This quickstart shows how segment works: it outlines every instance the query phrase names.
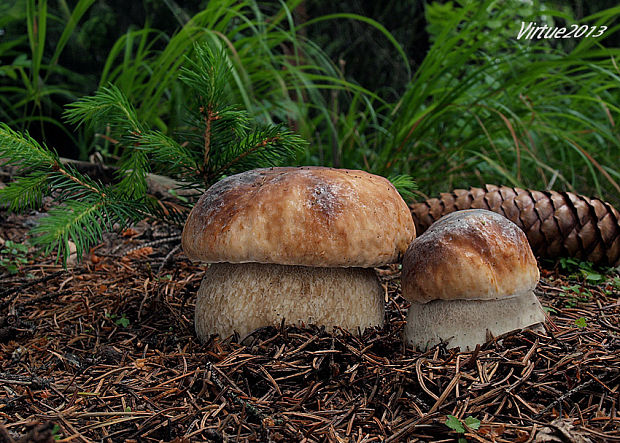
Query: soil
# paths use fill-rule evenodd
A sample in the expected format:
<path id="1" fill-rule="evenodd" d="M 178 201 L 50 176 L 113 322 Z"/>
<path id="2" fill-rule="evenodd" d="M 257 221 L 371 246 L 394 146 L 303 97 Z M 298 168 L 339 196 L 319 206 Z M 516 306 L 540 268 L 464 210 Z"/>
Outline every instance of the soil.
<path id="1" fill-rule="evenodd" d="M 400 295 L 398 267 L 378 269 L 386 297 L 386 327 L 356 336 L 340 330 L 330 333 L 312 326 L 300 328 L 283 325 L 259 329 L 240 343 L 236 337 L 199 342 L 192 327 L 195 296 L 205 267 L 187 261 L 179 247 L 178 229 L 144 222 L 119 234 L 106 234 L 103 242 L 65 270 L 53 258 L 28 254 L 17 275 L 0 274 L 0 441 L 160 441 L 361 442 L 440 441 L 555 442 L 620 441 L 620 308 L 616 274 L 593 282 L 546 265 L 536 294 L 550 311 L 543 331 L 516 331 L 494 339 L 472 352 L 459 352 L 441 345 L 422 353 L 402 344 L 401 334 L 408 305 Z M 12 215 L 0 209 L 0 239 L 22 242 L 40 214 Z"/>

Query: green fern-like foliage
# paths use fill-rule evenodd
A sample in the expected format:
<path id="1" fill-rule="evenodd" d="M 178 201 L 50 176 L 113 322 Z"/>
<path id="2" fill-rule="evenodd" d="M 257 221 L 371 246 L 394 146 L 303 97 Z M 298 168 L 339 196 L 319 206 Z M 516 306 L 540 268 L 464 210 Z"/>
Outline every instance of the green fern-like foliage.
<path id="1" fill-rule="evenodd" d="M 259 167 L 275 166 L 284 163 L 306 146 L 304 140 L 279 125 L 256 125 L 248 113 L 231 102 L 228 86 L 231 82 L 230 63 L 224 50 L 214 51 L 207 46 L 196 45 L 193 58 L 187 58 L 181 79 L 194 93 L 195 101 L 189 104 L 188 132 L 172 137 L 141 123 L 133 106 L 120 89 L 113 85 L 101 88 L 92 96 L 82 98 L 68 106 L 64 116 L 69 122 L 98 129 L 106 128 L 109 135 L 118 145 L 121 156 L 113 183 L 104 185 L 79 172 L 72 165 L 63 164 L 54 150 L 40 144 L 27 134 L 21 134 L 0 123 L 0 161 L 17 168 L 19 177 L 0 192 L 0 202 L 15 211 L 38 207 L 44 195 L 51 195 L 60 203 L 32 229 L 33 241 L 45 253 L 56 252 L 64 264 L 69 254 L 69 241 L 73 241 L 81 252 L 100 242 L 103 232 L 114 228 L 118 229 L 143 218 L 163 219 L 178 223 L 182 222 L 179 212 L 162 208 L 147 192 L 147 175 L 152 172 L 176 178 L 187 188 L 205 189 L 224 176 Z"/>

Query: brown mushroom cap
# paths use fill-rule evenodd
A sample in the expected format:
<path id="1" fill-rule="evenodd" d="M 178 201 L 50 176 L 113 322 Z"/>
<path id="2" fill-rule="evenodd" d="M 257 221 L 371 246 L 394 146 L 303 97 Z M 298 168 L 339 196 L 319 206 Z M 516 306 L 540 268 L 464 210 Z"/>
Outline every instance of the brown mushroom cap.
<path id="1" fill-rule="evenodd" d="M 535 288 L 539 279 L 539 273 L 536 261 L 525 235 L 517 226 L 505 217 L 487 210 L 474 209 L 455 212 L 443 217 L 432 225 L 425 233 L 413 241 L 403 257 L 402 288 L 403 297 L 412 302 L 426 303 L 432 300 L 490 300 L 507 297 L 514 297 L 529 293 Z"/>
<path id="2" fill-rule="evenodd" d="M 255 169 L 225 178 L 208 189 L 192 210 L 184 228 L 182 242 L 184 251 L 190 259 L 212 262 L 246 263 L 251 262 L 322 267 L 374 267 L 398 261 L 415 235 L 415 228 L 409 209 L 394 187 L 387 179 L 361 171 L 318 167 Z"/>

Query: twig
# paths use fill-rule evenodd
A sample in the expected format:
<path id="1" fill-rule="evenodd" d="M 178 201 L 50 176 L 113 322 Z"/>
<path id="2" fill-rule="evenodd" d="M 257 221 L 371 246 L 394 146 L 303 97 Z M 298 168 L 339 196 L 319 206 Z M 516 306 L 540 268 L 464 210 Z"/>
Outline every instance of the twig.
<path id="1" fill-rule="evenodd" d="M 543 416 L 549 411 L 561 403 L 568 398 L 577 393 L 585 389 L 591 385 L 594 384 L 595 380 L 591 379 L 581 384 L 563 394 L 546 407 L 540 412 L 533 417 L 535 419 L 539 419 Z"/>
<path id="2" fill-rule="evenodd" d="M 0 292 L 0 298 L 6 297 L 8 295 L 13 293 L 17 293 L 22 291 L 37 284 L 46 282 L 59 276 L 68 271 L 65 270 L 61 270 L 40 278 L 34 279 L 28 282 L 18 286 L 10 288 L 4 291 Z M 17 295 L 16 295 L 0 303 L 0 309 L 3 309 L 7 306 L 14 300 Z"/>
<path id="3" fill-rule="evenodd" d="M 165 266 L 171 259 L 174 254 L 180 250 L 182 245 L 179 243 L 170 250 L 163 260 L 158 269 L 157 274 L 157 275 L 161 274 L 162 271 Z"/>
<path id="4" fill-rule="evenodd" d="M 164 238 L 150 241 L 136 246 L 129 249 L 121 254 L 110 254 L 106 256 L 121 258 L 135 251 L 148 247 L 158 246 L 163 244 L 178 241 L 183 237 L 180 235 L 174 235 Z M 123 245 L 119 245 L 120 248 Z"/>

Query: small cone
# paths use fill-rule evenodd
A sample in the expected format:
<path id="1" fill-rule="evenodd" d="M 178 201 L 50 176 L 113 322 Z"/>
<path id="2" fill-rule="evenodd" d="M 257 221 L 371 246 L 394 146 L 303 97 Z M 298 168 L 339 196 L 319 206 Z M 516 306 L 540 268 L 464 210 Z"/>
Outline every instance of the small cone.
<path id="1" fill-rule="evenodd" d="M 418 236 L 425 231 L 430 225 L 444 215 L 458 210 L 471 209 L 486 209 L 501 214 L 513 222 L 524 231 L 535 255 L 545 258 L 572 257 L 589 261 L 602 266 L 620 266 L 620 213 L 610 204 L 601 200 L 567 192 L 546 191 L 542 192 L 486 184 L 484 188 L 457 189 L 449 193 L 442 193 L 440 197 L 410 205 Z"/>

